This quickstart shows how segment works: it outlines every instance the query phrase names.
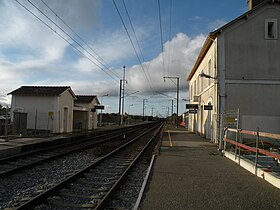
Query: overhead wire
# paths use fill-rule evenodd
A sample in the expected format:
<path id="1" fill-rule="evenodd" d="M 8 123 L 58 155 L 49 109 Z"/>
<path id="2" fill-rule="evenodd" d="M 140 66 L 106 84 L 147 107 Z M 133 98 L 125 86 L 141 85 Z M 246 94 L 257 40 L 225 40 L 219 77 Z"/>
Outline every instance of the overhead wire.
<path id="1" fill-rule="evenodd" d="M 71 27 L 49 6 L 44 0 L 41 0 L 41 1 L 60 21 L 62 21 L 63 24 L 83 42 L 95 55 L 92 55 L 101 65 L 107 69 L 113 74 L 118 77 L 122 77 L 119 75 L 115 72 L 111 70 L 109 66 L 103 58 L 99 55 L 98 54 L 82 37 Z"/>
<path id="2" fill-rule="evenodd" d="M 133 24 L 131 19 L 127 8 L 125 2 L 125 0 L 122 0 L 126 13 L 127 16 L 132 30 L 133 32 L 134 37 L 135 39 L 140 53 L 143 63 L 140 62 L 141 67 L 144 68 L 143 66 L 145 66 L 145 67 L 147 71 L 147 75 L 150 80 L 151 78 L 151 77 L 149 73 L 149 69 L 146 65 L 142 64 L 145 63 L 145 59 L 143 55 L 143 53 L 138 40 Z M 153 91 L 153 88 L 151 86 L 150 81 L 148 81 L 150 85 L 150 87 Z"/>
<path id="3" fill-rule="evenodd" d="M 78 42 L 68 33 L 63 29 L 55 22 L 49 17 L 39 8 L 32 2 L 30 0 L 26 0 L 35 8 L 44 16 L 49 20 L 57 27 L 65 34 L 80 47 L 90 55 L 94 58 L 96 59 L 94 55 L 86 49 Z M 108 74 L 109 73 L 105 71 L 100 65 L 95 62 L 93 62 L 94 64 L 100 68 L 100 69 Z"/>
<path id="4" fill-rule="evenodd" d="M 169 47 L 168 52 L 168 63 L 167 72 L 169 76 L 170 65 L 171 59 L 170 60 L 171 56 L 171 52 L 169 51 L 171 51 L 170 47 L 171 43 L 171 33 L 172 17 L 172 0 L 170 0 L 170 11 L 169 26 L 169 42 L 168 49 Z"/>
<path id="5" fill-rule="evenodd" d="M 83 52 L 79 49 L 72 43 L 64 37 L 54 29 L 47 23 L 38 16 L 24 5 L 20 2 L 18 0 L 14 0 L 27 11 L 31 14 L 41 22 L 47 27 L 61 38 L 66 42 L 75 50 L 81 55 L 88 59 L 88 60 L 96 66 L 100 68 L 100 70 L 101 70 L 114 80 L 117 82 L 118 82 L 112 75 L 107 72 L 98 64 L 90 58 Z M 57 27 L 66 35 L 79 46 L 87 52 L 87 50 L 79 43 L 74 39 L 64 30 L 59 26 L 50 18 L 35 5 L 29 0 L 26 0 L 34 7 L 50 21 Z M 88 53 L 90 54 L 89 51 Z"/>
<path id="6" fill-rule="evenodd" d="M 146 71 L 145 73 L 145 69 L 144 69 L 141 61 L 134 44 L 133 43 L 133 42 L 126 26 L 123 19 L 121 14 L 119 10 L 117 5 L 116 4 L 115 0 L 113 0 L 114 5 L 117 12 L 119 16 L 123 26 L 129 39 L 135 53 L 140 65 L 145 77 L 149 84 L 150 88 L 152 91 L 153 93 L 154 91 L 154 90 L 148 77 Z"/>
<path id="7" fill-rule="evenodd" d="M 124 0 L 122 0 L 126 13 L 132 29 L 136 42 L 141 56 L 144 63 L 145 60 L 142 52 L 142 51 L 140 47 L 140 45 L 135 32 L 134 27 L 133 25 L 128 11 Z"/>
<path id="8" fill-rule="evenodd" d="M 158 2 L 158 11 L 159 17 L 160 33 L 160 39 L 161 45 L 162 61 L 163 65 L 164 77 L 166 76 L 165 73 L 165 65 L 163 51 L 164 53 L 163 42 L 163 35 L 162 26 L 161 15 L 161 11 L 160 0 L 156 1 Z"/>

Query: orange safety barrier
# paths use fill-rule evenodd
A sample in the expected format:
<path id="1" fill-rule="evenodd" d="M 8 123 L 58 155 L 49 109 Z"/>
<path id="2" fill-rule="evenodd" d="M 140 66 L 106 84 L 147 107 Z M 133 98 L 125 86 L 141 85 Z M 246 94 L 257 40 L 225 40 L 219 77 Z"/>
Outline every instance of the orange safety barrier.
<path id="1" fill-rule="evenodd" d="M 224 140 L 225 141 L 229 143 L 245 149 L 252 152 L 258 153 L 275 158 L 279 160 L 280 160 L 280 154 L 275 153 L 267 151 L 268 150 L 260 149 L 255 147 L 251 147 L 247 145 L 243 144 L 233 140 L 229 139 L 225 137 Z M 278 134 L 273 134 L 269 133 L 252 131 L 239 129 L 230 128 L 226 128 L 223 130 L 227 131 L 244 134 L 256 136 L 257 138 L 261 137 L 265 137 L 277 139 L 280 139 L 280 135 Z"/>
<path id="2" fill-rule="evenodd" d="M 257 152 L 261 154 L 265 154 L 264 155 L 272 157 L 280 160 L 280 154 L 273 153 L 265 150 L 252 147 L 246 145 L 241 143 L 236 142 L 233 140 L 229 140 L 231 139 L 224 138 L 224 142 L 225 141 L 234 145 L 238 146 L 238 147 L 246 149 L 253 152 Z"/>

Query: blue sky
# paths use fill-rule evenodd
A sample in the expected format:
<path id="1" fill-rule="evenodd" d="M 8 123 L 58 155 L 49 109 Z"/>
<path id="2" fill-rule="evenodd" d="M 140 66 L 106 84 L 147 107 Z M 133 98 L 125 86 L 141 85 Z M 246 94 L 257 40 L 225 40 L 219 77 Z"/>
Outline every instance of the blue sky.
<path id="1" fill-rule="evenodd" d="M 125 111 L 135 114 L 142 114 L 142 99 L 149 99 L 146 103 L 146 114 L 157 114 L 161 116 L 166 116 L 169 108 L 171 114 L 171 99 L 175 100 L 176 94 L 174 81 L 168 80 L 164 81 L 162 76 L 174 76 L 180 78 L 180 100 L 179 113 L 184 112 L 185 102 L 181 98 L 188 98 L 188 85 L 186 78 L 193 65 L 207 34 L 247 11 L 247 0 L 209 0 L 160 0 L 160 5 L 162 29 L 162 43 L 161 39 L 158 0 L 114 0 L 117 6 L 131 39 L 130 41 L 118 13 L 113 0 L 17 0 L 0 0 L 0 104 L 10 104 L 10 96 L 5 96 L 11 91 L 23 85 L 70 85 L 76 94 L 93 94 L 99 96 L 110 94 L 101 98 L 105 108 L 104 112 L 118 112 L 118 104 L 119 81 L 125 64 L 127 81 L 126 90 Z M 19 2 L 48 24 L 49 28 L 24 9 Z M 81 55 L 70 46 L 72 45 L 87 57 Z M 133 25 L 137 40 L 130 24 L 129 18 Z M 41 13 L 30 2 L 40 9 L 48 18 Z M 130 16 L 128 18 L 123 2 L 124 2 Z M 73 29 L 71 31 L 60 19 Z M 70 39 L 63 31 L 70 35 L 74 40 Z M 58 16 L 49 9 L 50 7 Z M 58 34 L 68 41 L 63 40 Z M 131 40 L 135 48 L 134 51 Z"/>

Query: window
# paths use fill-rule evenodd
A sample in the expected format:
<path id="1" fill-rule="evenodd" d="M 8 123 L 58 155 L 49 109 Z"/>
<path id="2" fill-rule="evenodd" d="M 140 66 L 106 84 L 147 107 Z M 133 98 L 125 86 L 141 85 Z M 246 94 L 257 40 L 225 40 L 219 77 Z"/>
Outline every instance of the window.
<path id="1" fill-rule="evenodd" d="M 197 94 L 199 94 L 201 90 L 200 89 L 200 76 L 198 76 L 197 79 Z"/>
<path id="2" fill-rule="evenodd" d="M 278 38 L 277 23 L 277 19 L 266 19 L 265 22 L 265 39 L 276 39 Z"/>
<path id="3" fill-rule="evenodd" d="M 194 86 L 193 91 L 194 89 L 194 94 L 192 95 L 196 96 L 196 81 L 194 81 Z"/>
<path id="4" fill-rule="evenodd" d="M 199 77 L 201 81 L 201 90 L 202 92 L 205 88 L 205 81 L 203 77 L 201 76 Z M 205 71 L 203 70 L 199 73 L 201 74 Z"/>
<path id="5" fill-rule="evenodd" d="M 193 94 L 192 90 L 193 92 L 192 87 L 192 83 L 190 86 L 190 101 L 193 97 L 192 98 Z"/>
<path id="6" fill-rule="evenodd" d="M 208 64 L 208 75 L 213 76 L 212 69 L 212 61 L 213 60 L 209 59 Z M 210 85 L 211 79 L 208 79 L 208 85 Z"/>

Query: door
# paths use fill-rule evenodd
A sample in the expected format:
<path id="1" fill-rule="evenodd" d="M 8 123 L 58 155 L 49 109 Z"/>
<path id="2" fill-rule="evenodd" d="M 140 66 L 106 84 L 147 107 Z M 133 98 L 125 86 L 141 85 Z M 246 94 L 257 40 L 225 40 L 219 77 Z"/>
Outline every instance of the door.
<path id="1" fill-rule="evenodd" d="M 206 129 L 206 139 L 212 139 L 212 110 L 208 110 L 207 117 L 205 125 Z M 208 105 L 211 105 L 211 102 L 209 102 Z"/>
<path id="2" fill-rule="evenodd" d="M 68 127 L 68 108 L 66 107 L 64 107 L 64 111 L 63 114 L 64 112 L 63 119 L 63 132 L 65 133 L 69 130 L 67 129 Z"/>

